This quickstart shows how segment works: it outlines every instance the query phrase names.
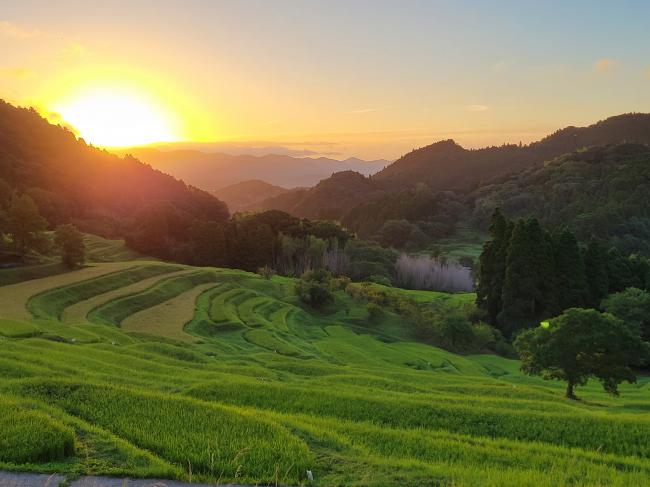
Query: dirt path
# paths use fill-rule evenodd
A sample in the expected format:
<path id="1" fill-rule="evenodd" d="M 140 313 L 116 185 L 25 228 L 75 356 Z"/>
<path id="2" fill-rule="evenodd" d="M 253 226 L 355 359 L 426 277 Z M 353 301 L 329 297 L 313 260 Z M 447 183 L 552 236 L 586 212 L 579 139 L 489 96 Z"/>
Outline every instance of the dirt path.
<path id="1" fill-rule="evenodd" d="M 85 476 L 73 481 L 69 483 L 69 487 L 215 487 L 215 484 L 201 484 L 180 482 L 168 480 L 150 479 L 139 479 L 117 478 L 94 476 Z M 64 484 L 65 480 L 64 476 L 56 474 L 45 474 L 4 472 L 0 471 L 0 487 L 59 487 Z M 219 487 L 252 487 L 248 486 L 230 484 L 219 484 Z"/>

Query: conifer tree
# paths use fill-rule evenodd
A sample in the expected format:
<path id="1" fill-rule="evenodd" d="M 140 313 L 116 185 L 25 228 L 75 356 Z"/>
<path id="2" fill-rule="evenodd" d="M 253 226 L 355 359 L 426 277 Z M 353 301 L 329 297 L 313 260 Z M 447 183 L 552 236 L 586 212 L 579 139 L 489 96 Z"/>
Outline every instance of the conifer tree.
<path id="1" fill-rule="evenodd" d="M 498 318 L 499 328 L 507 335 L 511 335 L 516 329 L 531 325 L 553 311 L 557 309 L 557 297 L 555 293 L 555 274 L 552 243 L 550 236 L 541 227 L 535 217 L 527 220 L 519 220 L 513 229 L 507 254 L 505 279 L 502 295 L 502 308 Z"/>
<path id="2" fill-rule="evenodd" d="M 502 305 L 502 292 L 505 279 L 506 263 L 506 257 L 513 226 L 512 222 L 506 219 L 497 207 L 493 214 L 490 229 L 491 239 L 484 244 L 479 264 L 479 282 L 477 292 L 477 305 L 487 313 L 489 322 L 495 324 Z"/>
<path id="3" fill-rule="evenodd" d="M 556 284 L 555 288 L 557 296 L 558 311 L 564 310 L 573 307 L 584 307 L 589 298 L 589 293 L 585 271 L 585 266 L 582 253 L 579 247 L 577 240 L 572 232 L 565 228 L 554 234 L 554 251 L 556 274 Z"/>
<path id="4" fill-rule="evenodd" d="M 609 291 L 608 258 L 606 250 L 596 239 L 592 238 L 589 243 L 585 251 L 584 256 L 585 273 L 589 292 L 587 303 L 589 307 L 595 308 L 608 295 Z"/>

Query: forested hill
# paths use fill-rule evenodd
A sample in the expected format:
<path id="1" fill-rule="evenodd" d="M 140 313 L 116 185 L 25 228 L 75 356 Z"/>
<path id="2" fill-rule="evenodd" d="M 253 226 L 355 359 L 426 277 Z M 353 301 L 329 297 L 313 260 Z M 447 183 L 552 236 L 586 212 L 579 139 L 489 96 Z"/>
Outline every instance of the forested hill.
<path id="1" fill-rule="evenodd" d="M 617 247 L 624 253 L 641 252 L 650 255 L 650 145 L 626 143 L 601 147 L 594 147 L 561 156 L 543 165 L 530 168 L 519 173 L 503 177 L 477 189 L 469 195 L 468 204 L 473 204 L 473 219 L 477 226 L 489 221 L 489 214 L 498 206 L 510 218 L 535 215 L 548 227 L 568 225 L 579 239 L 585 241 L 595 236 Z"/>
<path id="2" fill-rule="evenodd" d="M 207 193 L 187 185 L 129 156 L 121 158 L 86 144 L 67 129 L 50 124 L 32 109 L 18 108 L 0 100 L 0 195 L 7 200 L 13 190 L 28 194 L 36 203 L 41 213 L 51 225 L 72 221 L 84 230 L 105 235 L 122 235 L 130 218 L 154 205 L 164 205 L 181 215 L 188 215 L 192 218 L 213 221 L 225 221 L 228 217 L 228 210 L 225 204 Z"/>
<path id="3" fill-rule="evenodd" d="M 402 189 L 424 182 L 434 191 L 464 189 L 482 181 L 487 181 L 497 176 L 524 169 L 561 155 L 584 147 L 629 142 L 650 143 L 650 114 L 625 114 L 612 117 L 583 128 L 567 127 L 552 134 L 537 142 L 522 146 L 511 144 L 474 150 L 465 149 L 451 140 L 442 141 L 413 151 L 405 155 L 378 173 L 372 178 L 388 187 Z"/>

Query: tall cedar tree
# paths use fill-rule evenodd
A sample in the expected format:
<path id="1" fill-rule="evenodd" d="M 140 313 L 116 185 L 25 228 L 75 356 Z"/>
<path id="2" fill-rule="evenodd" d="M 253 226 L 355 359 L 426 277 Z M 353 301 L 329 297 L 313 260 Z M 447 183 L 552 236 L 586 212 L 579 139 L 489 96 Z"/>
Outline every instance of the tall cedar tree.
<path id="1" fill-rule="evenodd" d="M 589 295 L 587 305 L 593 308 L 597 307 L 602 300 L 608 295 L 610 287 L 609 281 L 608 262 L 608 254 L 605 248 L 596 239 L 592 238 L 587 247 L 584 254 L 584 263 Z"/>
<path id="2" fill-rule="evenodd" d="M 502 293 L 505 276 L 507 251 L 513 227 L 512 223 L 504 217 L 498 208 L 493 212 L 490 228 L 491 239 L 484 244 L 479 264 L 479 283 L 477 291 L 477 305 L 487 313 L 488 319 L 491 324 L 496 324 L 498 315 L 502 306 Z"/>
<path id="3" fill-rule="evenodd" d="M 509 337 L 516 329 L 531 325 L 558 309 L 557 298 L 555 291 L 555 272 L 552 239 L 548 233 L 542 229 L 537 219 L 519 220 L 512 232 L 506 260 L 506 272 L 502 295 L 502 309 L 498 316 L 498 326 Z"/>
<path id="4" fill-rule="evenodd" d="M 556 289 L 559 311 L 574 307 L 584 307 L 589 299 L 588 287 L 585 272 L 585 264 L 583 260 L 583 256 L 575 236 L 567 228 L 563 228 L 554 234 L 553 242 L 556 274 Z"/>

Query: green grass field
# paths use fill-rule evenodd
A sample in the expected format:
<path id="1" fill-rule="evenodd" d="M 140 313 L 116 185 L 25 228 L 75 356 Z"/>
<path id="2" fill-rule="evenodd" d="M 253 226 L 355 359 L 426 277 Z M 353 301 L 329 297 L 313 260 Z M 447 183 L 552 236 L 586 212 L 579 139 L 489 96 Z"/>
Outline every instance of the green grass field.
<path id="1" fill-rule="evenodd" d="M 517 362 L 492 355 L 460 356 L 413 340 L 402 318 L 387 310 L 375 323 L 369 320 L 365 305 L 339 290 L 329 311 L 316 312 L 303 308 L 294 295 L 294 280 L 277 276 L 269 280 L 241 271 L 180 266 L 134 259 L 118 263 L 97 263 L 81 271 L 55 274 L 0 287 L 0 344 L 0 469 L 142 477 L 168 478 L 204 482 L 270 485 L 449 486 L 641 486 L 650 484 L 650 380 L 642 377 L 636 385 L 624 385 L 618 398 L 607 396 L 595 382 L 577 390 L 582 402 L 563 399 L 564 385 L 521 375 Z M 372 285 L 384 291 L 402 293 L 422 305 L 455 308 L 473 300 L 473 296 L 393 289 Z M 96 246 L 111 258 L 121 258 L 123 248 L 99 242 Z M 313 471 L 314 481 L 308 482 L 306 471 Z"/>

